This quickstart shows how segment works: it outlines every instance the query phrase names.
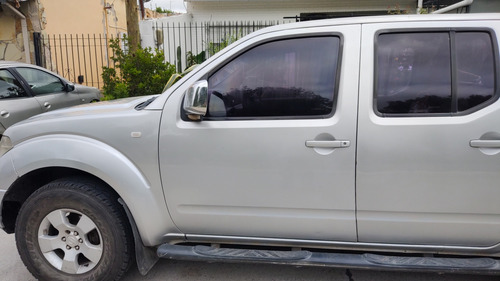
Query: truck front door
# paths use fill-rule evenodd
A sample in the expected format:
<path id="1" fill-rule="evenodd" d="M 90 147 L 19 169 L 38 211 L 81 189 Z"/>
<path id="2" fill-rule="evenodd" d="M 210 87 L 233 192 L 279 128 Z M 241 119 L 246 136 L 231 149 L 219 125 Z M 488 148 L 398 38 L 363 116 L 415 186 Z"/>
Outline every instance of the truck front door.
<path id="1" fill-rule="evenodd" d="M 208 114 L 200 123 L 186 119 L 181 111 L 184 91 L 187 86 L 181 86 L 167 101 L 161 123 L 160 150 L 160 163 L 165 196 L 172 219 L 182 232 L 192 234 L 356 241 L 354 172 L 355 168 L 358 69 L 360 27 L 355 25 L 332 28 L 320 28 L 312 34 L 310 30 L 298 30 L 267 34 L 263 40 L 249 39 L 245 48 L 236 48 L 223 55 L 220 60 L 206 66 L 208 73 L 195 75 L 190 84 L 202 79 L 208 80 Z"/>

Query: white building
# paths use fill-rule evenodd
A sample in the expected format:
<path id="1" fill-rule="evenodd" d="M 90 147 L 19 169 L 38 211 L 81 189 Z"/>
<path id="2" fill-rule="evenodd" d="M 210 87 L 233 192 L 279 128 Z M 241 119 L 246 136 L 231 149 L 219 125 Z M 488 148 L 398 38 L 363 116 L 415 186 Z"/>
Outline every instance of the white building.
<path id="1" fill-rule="evenodd" d="M 238 38 L 264 26 L 299 21 L 354 16 L 398 14 L 413 14 L 419 11 L 426 12 L 440 12 L 456 13 L 479 12 L 500 12 L 500 0 L 185 0 L 188 13 L 180 15 L 152 20 L 142 21 L 140 25 L 142 46 L 163 49 L 167 60 L 172 63 L 178 63 L 177 50 L 180 46 L 182 69 L 186 66 L 188 50 L 194 55 L 210 56 L 214 47 L 223 46 Z"/>
<path id="2" fill-rule="evenodd" d="M 190 14 L 194 21 L 265 21 L 291 19 L 295 20 L 295 17 L 312 18 L 318 18 L 363 15 L 374 15 L 387 14 L 388 10 L 396 9 L 395 4 L 391 7 L 389 3 L 398 3 L 400 10 L 415 14 L 417 6 L 417 1 L 413 0 L 400 0 L 396 1 L 378 0 L 280 0 L 220 0 L 216 1 L 212 0 L 185 0 L 187 7 L 187 13 Z"/>

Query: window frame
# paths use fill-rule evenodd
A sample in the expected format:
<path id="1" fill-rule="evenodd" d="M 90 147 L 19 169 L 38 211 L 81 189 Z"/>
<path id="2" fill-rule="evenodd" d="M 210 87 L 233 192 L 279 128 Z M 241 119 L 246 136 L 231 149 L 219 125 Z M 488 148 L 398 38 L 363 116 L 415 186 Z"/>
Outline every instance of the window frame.
<path id="1" fill-rule="evenodd" d="M 446 117 L 463 116 L 471 114 L 491 105 L 499 99 L 500 95 L 499 82 L 500 84 L 500 65 L 499 50 L 497 38 L 495 31 L 491 28 L 451 28 L 421 28 L 381 29 L 375 33 L 374 44 L 374 64 L 373 73 L 374 77 L 373 90 L 373 110 L 376 115 L 383 118 L 400 117 Z M 383 113 L 378 110 L 377 96 L 378 78 L 378 60 L 379 36 L 383 34 L 394 34 L 397 33 L 408 33 L 412 34 L 421 33 L 447 33 L 450 39 L 449 48 L 450 48 L 451 88 L 451 107 L 449 113 Z M 458 112 L 458 98 L 457 59 L 456 42 L 455 33 L 470 32 L 484 33 L 488 34 L 491 40 L 491 45 L 493 53 L 494 83 L 494 89 L 493 96 L 487 101 L 463 111 Z"/>
<path id="2" fill-rule="evenodd" d="M 310 116 L 304 115 L 298 116 L 278 116 L 234 117 L 203 117 L 203 121 L 235 121 L 258 120 L 297 120 L 320 119 L 327 119 L 333 117 L 337 110 L 337 102 L 341 76 L 340 76 L 342 68 L 344 41 L 344 35 L 340 32 L 319 32 L 311 34 L 307 33 L 301 34 L 285 35 L 264 40 L 255 43 L 247 46 L 232 55 L 205 74 L 202 79 L 208 80 L 208 78 L 237 58 L 249 51 L 262 45 L 274 42 L 297 39 L 325 37 L 336 37 L 339 41 L 339 46 L 335 77 L 335 81 L 333 90 L 332 109 L 330 113 L 325 115 L 320 115 Z M 185 111 L 182 108 L 181 112 L 183 121 L 192 121 L 187 118 Z M 208 97 L 207 105 L 210 104 L 210 94 Z"/>

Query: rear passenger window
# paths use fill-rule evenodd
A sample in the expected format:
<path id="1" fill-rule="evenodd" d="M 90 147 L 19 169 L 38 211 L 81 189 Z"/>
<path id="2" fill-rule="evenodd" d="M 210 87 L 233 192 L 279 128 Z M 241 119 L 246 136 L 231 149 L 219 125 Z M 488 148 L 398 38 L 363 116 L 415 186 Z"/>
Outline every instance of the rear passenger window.
<path id="1" fill-rule="evenodd" d="M 340 38 L 335 36 L 328 37 L 314 37 L 290 39 L 272 42 L 257 46 L 238 56 L 209 77 L 208 81 L 209 89 L 209 102 L 207 118 L 217 119 L 250 118 L 295 118 L 306 117 L 310 118 L 326 116 L 333 114 L 336 87 L 337 83 L 337 72 L 340 49 Z"/>
<path id="2" fill-rule="evenodd" d="M 488 32 L 449 31 L 445 32 L 395 33 L 380 34 L 377 39 L 376 58 L 376 70 L 375 105 L 377 112 L 385 116 L 416 116 L 434 114 L 465 114 L 486 105 L 497 97 L 495 93 L 495 60 L 493 42 Z"/>
<path id="3" fill-rule="evenodd" d="M 5 70 L 0 70 L 0 100 L 3 99 L 10 99 L 22 97 L 26 97 L 27 96 L 25 91 L 19 82 L 9 71 Z"/>
<path id="4" fill-rule="evenodd" d="M 457 53 L 457 87 L 458 111 L 464 111 L 488 101 L 495 93 L 495 59 L 493 55 L 493 50 L 490 37 L 488 33 L 463 32 L 455 34 L 457 43 L 456 49 Z"/>

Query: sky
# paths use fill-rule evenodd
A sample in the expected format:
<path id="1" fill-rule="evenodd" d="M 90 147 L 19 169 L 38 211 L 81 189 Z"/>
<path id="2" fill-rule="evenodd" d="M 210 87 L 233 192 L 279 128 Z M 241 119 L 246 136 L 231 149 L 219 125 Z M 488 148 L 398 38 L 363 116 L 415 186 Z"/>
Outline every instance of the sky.
<path id="1" fill-rule="evenodd" d="M 160 7 L 164 9 L 171 10 L 177 12 L 179 12 L 186 13 L 185 4 L 183 0 L 152 0 L 150 1 L 145 3 L 145 7 L 153 10 L 157 8 L 155 7 Z"/>

